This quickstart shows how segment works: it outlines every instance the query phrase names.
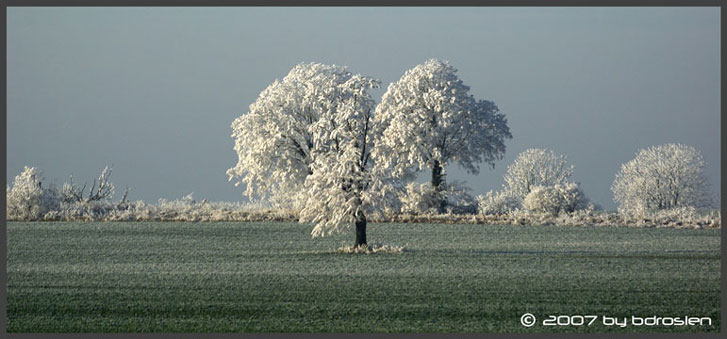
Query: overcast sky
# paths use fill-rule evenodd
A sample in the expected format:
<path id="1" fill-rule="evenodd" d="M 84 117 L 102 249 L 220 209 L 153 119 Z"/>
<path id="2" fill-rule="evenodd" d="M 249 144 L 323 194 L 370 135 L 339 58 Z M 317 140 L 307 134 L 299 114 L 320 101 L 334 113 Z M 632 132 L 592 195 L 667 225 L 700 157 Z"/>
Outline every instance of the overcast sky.
<path id="1" fill-rule="evenodd" d="M 476 195 L 501 187 L 505 169 L 521 151 L 533 147 L 547 147 L 566 155 L 575 167 L 574 179 L 581 182 L 586 195 L 609 210 L 615 208 L 610 187 L 621 164 L 633 158 L 640 148 L 671 142 L 692 145 L 703 153 L 715 196 L 719 190 L 720 56 L 719 7 L 703 8 L 206 8 L 7 8 L 7 179 L 9 184 L 25 165 L 42 168 L 47 180 L 62 183 L 72 173 L 76 181 L 91 181 L 106 164 L 114 164 L 112 180 L 119 188 L 131 187 L 130 199 L 154 202 L 159 198 L 178 198 L 193 191 L 196 199 L 241 201 L 243 189 L 228 182 L 225 171 L 236 163 L 230 125 L 267 86 L 302 61 L 348 65 L 352 71 L 380 79 L 385 85 L 398 79 L 404 72 L 429 58 L 448 59 L 476 98 L 494 101 L 506 115 L 514 138 L 508 141 L 506 157 L 492 171 L 485 165 L 478 176 L 470 175 L 453 165 L 447 171 L 449 179 L 466 180 Z M 384 91 L 380 89 L 373 93 L 378 100 Z"/>

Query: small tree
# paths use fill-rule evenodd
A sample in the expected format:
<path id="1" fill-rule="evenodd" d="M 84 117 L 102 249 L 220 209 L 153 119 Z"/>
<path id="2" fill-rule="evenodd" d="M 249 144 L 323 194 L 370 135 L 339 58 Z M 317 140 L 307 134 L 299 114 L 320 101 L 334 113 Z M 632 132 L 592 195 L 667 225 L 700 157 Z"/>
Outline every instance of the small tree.
<path id="1" fill-rule="evenodd" d="M 255 102 L 250 105 L 250 111 L 232 122 L 234 144 L 239 158 L 236 166 L 228 170 L 229 178 L 247 186 L 245 194 L 252 199 L 267 198 L 279 205 L 285 205 L 300 209 L 300 222 L 314 222 L 313 236 L 321 236 L 346 229 L 354 223 L 356 231 L 355 247 L 366 244 L 366 214 L 374 212 L 381 199 L 388 196 L 379 176 L 372 174 L 374 137 L 375 129 L 373 118 L 374 102 L 367 90 L 380 84 L 377 80 L 352 73 L 345 67 L 313 63 L 296 65 L 281 81 L 276 81 L 263 91 Z"/>
<path id="2" fill-rule="evenodd" d="M 492 101 L 476 100 L 468 93 L 469 89 L 456 75 L 457 70 L 445 61 L 431 59 L 407 71 L 397 82 L 390 84 L 380 103 L 376 109 L 376 119 L 382 131 L 381 141 L 377 146 L 377 154 L 383 167 L 392 168 L 392 177 L 411 178 L 413 174 L 426 168 L 430 168 L 432 175 L 431 184 L 435 191 L 440 192 L 445 190 L 445 168 L 452 161 L 456 162 L 473 174 L 479 173 L 479 164 L 484 162 L 494 167 L 494 161 L 502 159 L 505 152 L 504 140 L 512 137 L 505 117 Z M 437 208 L 440 213 L 445 211 L 446 199 L 441 197 Z"/>
<path id="3" fill-rule="evenodd" d="M 15 177 L 12 187 L 6 188 L 6 209 L 8 218 L 18 220 L 36 220 L 41 219 L 47 212 L 58 209 L 58 194 L 55 188 L 48 185 L 43 188 L 43 175 L 41 171 L 35 167 L 31 167 L 25 166 L 23 171 Z"/>
<path id="4" fill-rule="evenodd" d="M 699 208 L 712 206 L 712 199 L 709 184 L 704 172 L 705 163 L 700 152 L 691 147 L 680 144 L 669 143 L 640 150 L 634 159 L 622 165 L 615 179 L 611 188 L 614 194 L 614 199 L 619 205 L 619 210 L 627 212 L 661 210 L 682 207 L 692 207 Z"/>
<path id="5" fill-rule="evenodd" d="M 505 190 L 510 192 L 522 201 L 536 186 L 542 186 L 546 187 L 558 185 L 566 185 L 574 169 L 572 165 L 568 164 L 565 156 L 557 154 L 551 150 L 545 149 L 527 149 L 518 155 L 514 162 L 508 168 L 504 178 L 505 184 Z"/>
<path id="6" fill-rule="evenodd" d="M 60 191 L 60 201 L 64 203 L 85 203 L 85 204 L 96 201 L 104 201 L 109 199 L 113 196 L 115 188 L 114 184 L 109 181 L 113 169 L 106 165 L 99 175 L 98 179 L 94 179 L 93 183 L 87 195 L 85 194 L 86 184 L 79 188 L 73 181 L 73 176 L 71 175 L 68 182 L 64 183 Z M 126 196 L 128 192 L 128 187 L 123 198 L 122 203 L 126 201 Z"/>

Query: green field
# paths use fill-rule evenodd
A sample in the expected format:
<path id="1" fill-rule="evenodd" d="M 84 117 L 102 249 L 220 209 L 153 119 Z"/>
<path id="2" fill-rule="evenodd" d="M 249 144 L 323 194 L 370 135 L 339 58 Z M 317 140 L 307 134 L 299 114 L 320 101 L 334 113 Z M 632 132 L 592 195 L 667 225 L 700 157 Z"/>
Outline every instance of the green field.
<path id="1" fill-rule="evenodd" d="M 354 234 L 311 240 L 309 226 L 290 223 L 45 223 L 11 222 L 8 226 L 7 310 L 8 332 L 611 332 L 689 332 L 720 331 L 720 230 L 711 230 L 422 224 L 371 224 L 368 231 L 369 241 L 405 246 L 409 251 L 397 254 L 335 254 L 337 248 L 352 243 Z M 695 316 L 712 318 L 712 326 L 602 326 L 598 320 L 591 326 L 544 326 L 539 322 L 548 315 L 591 315 L 618 317 L 645 316 L 678 317 Z M 528 311 L 538 317 L 538 324 L 528 329 L 520 324 L 520 316 Z"/>

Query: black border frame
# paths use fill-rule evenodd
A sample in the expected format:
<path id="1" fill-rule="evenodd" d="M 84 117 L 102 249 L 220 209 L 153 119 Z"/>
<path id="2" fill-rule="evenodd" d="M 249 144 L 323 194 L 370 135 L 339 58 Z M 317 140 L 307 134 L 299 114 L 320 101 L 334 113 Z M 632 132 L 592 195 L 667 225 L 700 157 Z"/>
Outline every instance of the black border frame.
<path id="1" fill-rule="evenodd" d="M 563 6 L 596 7 L 618 6 L 633 7 L 649 6 L 670 7 L 699 7 L 708 6 L 721 7 L 725 2 L 721 0 L 478 0 L 397 0 L 345 0 L 341 1 L 325 0 L 213 0 L 206 1 L 194 0 L 8 0 L 5 6 L 143 6 L 179 6 L 190 7 L 195 6 L 199 7 L 228 6 L 408 6 L 434 6 L 441 7 L 464 6 L 506 6 L 510 7 L 523 6 Z"/>
<path id="2" fill-rule="evenodd" d="M 0 336 L 11 338 L 193 338 L 201 337 L 212 338 L 340 338 L 389 338 L 396 337 L 419 338 L 480 338 L 484 337 L 499 338 L 576 338 L 580 337 L 603 338 L 617 337 L 632 338 L 684 338 L 688 337 L 719 338 L 727 332 L 727 282 L 725 278 L 727 271 L 725 263 L 727 234 L 721 230 L 725 226 L 724 217 L 727 211 L 727 156 L 724 149 L 727 144 L 727 102 L 724 95 L 727 87 L 727 73 L 725 58 L 727 50 L 727 22 L 727 0 L 539 0 L 486 0 L 482 1 L 466 0 L 407 0 L 403 1 L 383 0 L 346 0 L 342 1 L 320 0 L 212 0 L 208 1 L 192 0 L 9 0 L 1 7 L 0 44 L 4 47 L 0 64 L 0 80 L 2 84 L 0 95 L 0 146 L 7 151 L 7 25 L 7 7 L 52 6 L 171 6 L 198 7 L 229 6 L 435 6 L 439 7 L 468 6 L 499 6 L 518 7 L 522 6 L 549 7 L 695 7 L 720 7 L 721 98 L 720 133 L 721 156 L 720 160 L 721 234 L 721 333 L 622 333 L 535 333 L 531 334 L 471 333 L 409 333 L 393 334 L 371 333 L 350 334 L 336 333 L 227 333 L 223 334 L 209 333 L 155 333 L 151 334 L 135 333 L 65 333 L 61 334 L 53 333 L 7 334 L 7 242 L 6 195 L 0 195 L 0 274 Z M 3 151 L 0 161 L 0 183 L 6 186 L 7 152 Z"/>

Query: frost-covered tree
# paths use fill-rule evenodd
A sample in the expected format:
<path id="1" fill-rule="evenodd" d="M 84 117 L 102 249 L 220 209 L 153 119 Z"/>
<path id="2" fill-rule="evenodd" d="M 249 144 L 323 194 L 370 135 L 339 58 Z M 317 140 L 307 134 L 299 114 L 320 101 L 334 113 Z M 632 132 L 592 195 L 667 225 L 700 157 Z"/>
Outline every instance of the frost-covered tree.
<path id="1" fill-rule="evenodd" d="M 231 180 L 237 178 L 237 184 L 246 184 L 245 194 L 252 199 L 267 198 L 279 205 L 291 206 L 300 210 L 300 222 L 314 222 L 313 236 L 321 236 L 344 230 L 354 223 L 356 230 L 355 246 L 366 244 L 366 214 L 374 211 L 379 201 L 385 196 L 386 187 L 377 175 L 373 175 L 372 150 L 374 146 L 374 102 L 367 90 L 379 86 L 378 80 L 352 73 L 345 67 L 312 63 L 298 64 L 280 81 L 276 81 L 263 91 L 246 114 L 236 119 L 232 124 L 238 163 L 227 172 Z"/>
<path id="2" fill-rule="evenodd" d="M 476 100 L 469 92 L 469 87 L 463 84 L 456 74 L 457 70 L 447 62 L 432 59 L 407 71 L 396 83 L 390 84 L 376 110 L 377 125 L 381 128 L 381 142 L 377 144 L 377 155 L 381 166 L 392 169 L 391 176 L 402 178 L 410 178 L 425 168 L 429 168 L 432 174 L 431 183 L 433 188 L 439 192 L 445 189 L 445 167 L 452 162 L 456 162 L 471 174 L 479 173 L 479 164 L 484 162 L 494 167 L 494 161 L 502 159 L 505 152 L 505 140 L 512 137 L 505 117 L 492 101 Z M 439 213 L 444 212 L 446 205 L 446 199 L 442 198 L 438 207 Z"/>
<path id="3" fill-rule="evenodd" d="M 81 188 L 74 183 L 72 174 L 69 179 L 69 181 L 63 184 L 59 193 L 61 202 L 66 203 L 89 203 L 95 201 L 104 201 L 108 200 L 113 196 L 115 188 L 114 184 L 109 181 L 112 172 L 112 168 L 106 165 L 99 175 L 98 179 L 94 179 L 93 183 L 87 195 L 86 193 L 85 195 L 86 183 Z M 125 199 L 126 193 L 125 193 L 123 201 Z M 128 192 L 128 187 L 126 192 Z"/>
<path id="4" fill-rule="evenodd" d="M 683 207 L 710 207 L 712 203 L 712 198 L 708 181 L 704 173 L 705 162 L 700 152 L 692 147 L 680 144 L 669 143 L 640 150 L 634 159 L 622 165 L 611 188 L 614 194 L 614 199 L 619 205 L 619 210 L 626 212 L 659 210 Z"/>
<path id="5" fill-rule="evenodd" d="M 315 140 L 312 125 L 318 121 L 328 102 L 336 96 L 335 87 L 338 83 L 330 83 L 341 77 L 337 68 L 318 64 L 300 64 L 294 68 L 280 81 L 276 80 L 261 92 L 256 101 L 249 106 L 249 112 L 235 119 L 232 124 L 234 148 L 238 156 L 238 163 L 227 171 L 230 180 L 237 179 L 235 185 L 245 184 L 245 194 L 252 199 L 256 198 L 267 199 L 280 206 L 295 207 L 305 203 L 304 193 L 302 189 L 306 178 L 313 173 L 311 165 L 314 159 Z"/>
<path id="6" fill-rule="evenodd" d="M 40 219 L 48 212 L 58 208 L 58 194 L 55 188 L 49 185 L 43 188 L 43 175 L 41 171 L 35 167 L 31 167 L 25 166 L 23 171 L 15 177 L 12 187 L 7 188 L 6 193 L 6 204 L 7 218 L 15 220 L 36 220 Z"/>
<path id="7" fill-rule="evenodd" d="M 521 200 L 525 198 L 533 189 L 536 186 L 545 186 L 566 185 L 574 169 L 573 165 L 568 164 L 565 156 L 557 154 L 553 151 L 548 149 L 536 149 L 528 149 L 519 154 L 515 160 L 508 168 L 504 178 L 505 184 L 505 190 L 510 192 Z"/>

